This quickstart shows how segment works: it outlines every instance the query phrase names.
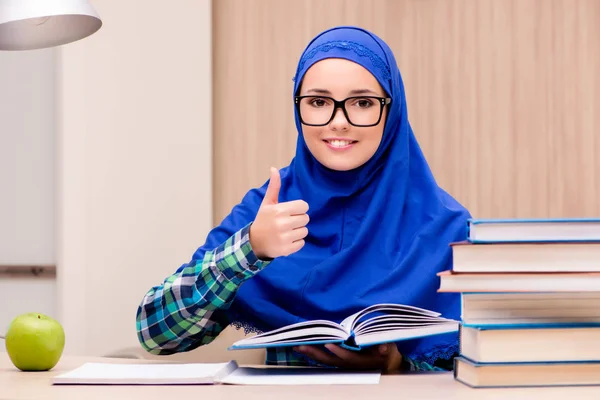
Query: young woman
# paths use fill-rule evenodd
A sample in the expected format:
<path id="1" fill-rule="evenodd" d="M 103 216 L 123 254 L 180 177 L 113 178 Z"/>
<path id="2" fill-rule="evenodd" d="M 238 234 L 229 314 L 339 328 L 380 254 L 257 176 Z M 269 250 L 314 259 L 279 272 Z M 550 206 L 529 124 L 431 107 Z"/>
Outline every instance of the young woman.
<path id="1" fill-rule="evenodd" d="M 296 153 L 290 165 L 280 170 L 271 169 L 270 178 L 262 187 L 250 190 L 219 226 L 210 232 L 204 245 L 197 250 L 190 261 L 145 295 L 137 313 L 137 331 L 141 345 L 153 354 L 169 354 L 191 350 L 210 342 L 229 324 L 251 331 L 262 332 L 304 320 L 323 319 L 339 321 L 361 309 L 377 303 L 396 303 L 412 305 L 440 312 L 444 317 L 459 319 L 459 295 L 436 293 L 439 283 L 436 273 L 451 267 L 450 242 L 464 239 L 468 211 L 437 185 L 410 127 L 403 84 L 393 53 L 381 39 L 366 30 L 354 27 L 336 27 L 322 33 L 310 42 L 300 58 L 294 81 L 293 103 L 298 134 Z M 358 353 L 334 346 L 267 349 L 267 364 L 308 365 L 326 365 L 344 368 L 376 368 L 385 371 L 451 368 L 452 358 L 458 351 L 458 334 L 452 333 L 376 346 Z"/>

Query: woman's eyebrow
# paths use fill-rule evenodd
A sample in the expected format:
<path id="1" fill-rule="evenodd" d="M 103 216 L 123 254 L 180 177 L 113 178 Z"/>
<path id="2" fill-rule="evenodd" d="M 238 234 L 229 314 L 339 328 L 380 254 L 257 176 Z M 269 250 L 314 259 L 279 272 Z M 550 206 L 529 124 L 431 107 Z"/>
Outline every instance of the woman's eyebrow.
<path id="1" fill-rule="evenodd" d="M 315 88 L 307 90 L 307 93 L 312 93 L 310 92 L 321 94 L 326 94 L 331 95 L 331 92 L 328 90 L 326 89 Z"/>
<path id="2" fill-rule="evenodd" d="M 374 95 L 379 96 L 380 94 L 372 90 L 368 89 L 357 89 L 350 91 L 350 94 L 353 95 L 370 94 Z"/>
<path id="3" fill-rule="evenodd" d="M 350 95 L 356 95 L 369 94 L 377 96 L 381 95 L 375 91 L 368 89 L 354 89 L 349 92 Z M 320 94 L 331 95 L 330 91 L 326 89 L 316 88 L 312 88 L 306 91 L 306 93 L 315 93 Z"/>

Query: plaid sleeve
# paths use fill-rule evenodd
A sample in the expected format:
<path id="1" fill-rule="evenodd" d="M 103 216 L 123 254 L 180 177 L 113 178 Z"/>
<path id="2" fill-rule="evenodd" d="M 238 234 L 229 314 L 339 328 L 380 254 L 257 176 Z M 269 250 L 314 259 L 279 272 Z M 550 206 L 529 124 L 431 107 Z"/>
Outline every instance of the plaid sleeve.
<path id="1" fill-rule="evenodd" d="M 143 348 L 152 354 L 165 355 L 192 350 L 213 341 L 229 323 L 226 312 L 231 304 L 240 285 L 264 268 L 269 262 L 259 260 L 252 250 L 249 240 L 249 224 L 228 239 L 213 251 L 206 252 L 203 261 L 196 260 L 179 268 L 177 272 L 165 279 L 163 284 L 153 287 L 144 297 L 137 311 L 136 320 L 137 336 Z"/>

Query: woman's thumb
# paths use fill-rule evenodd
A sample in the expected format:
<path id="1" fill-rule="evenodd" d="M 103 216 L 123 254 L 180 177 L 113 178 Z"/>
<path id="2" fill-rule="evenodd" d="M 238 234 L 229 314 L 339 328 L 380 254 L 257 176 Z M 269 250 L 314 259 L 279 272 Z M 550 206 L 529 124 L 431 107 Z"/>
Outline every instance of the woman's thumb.
<path id="1" fill-rule="evenodd" d="M 270 173 L 270 180 L 262 203 L 273 204 L 277 204 L 278 202 L 280 188 L 281 184 L 281 180 L 279 170 L 271 166 Z"/>

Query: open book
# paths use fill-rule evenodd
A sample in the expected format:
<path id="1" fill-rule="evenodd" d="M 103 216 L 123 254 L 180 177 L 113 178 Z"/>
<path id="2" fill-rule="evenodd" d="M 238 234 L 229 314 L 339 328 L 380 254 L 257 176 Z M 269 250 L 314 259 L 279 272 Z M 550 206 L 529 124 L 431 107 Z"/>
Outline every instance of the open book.
<path id="1" fill-rule="evenodd" d="M 129 363 L 123 364 L 111 362 L 102 363 L 88 362 L 72 370 L 53 377 L 51 382 L 55 385 L 189 385 L 194 384 L 201 385 L 227 384 L 234 385 L 284 385 L 379 384 L 381 372 L 367 372 L 334 370 L 327 368 L 239 367 L 235 360 L 224 363 L 186 363 L 182 364 L 166 363 Z"/>
<path id="2" fill-rule="evenodd" d="M 351 350 L 360 350 L 361 348 L 378 344 L 398 341 L 451 332 L 458 332 L 459 326 L 459 321 L 443 318 L 440 313 L 420 308 L 406 305 L 390 304 L 378 304 L 364 309 L 346 318 L 340 323 L 324 320 L 314 320 L 297 323 L 237 341 L 229 349 L 234 350 L 267 347 L 275 347 L 334 343 Z"/>

